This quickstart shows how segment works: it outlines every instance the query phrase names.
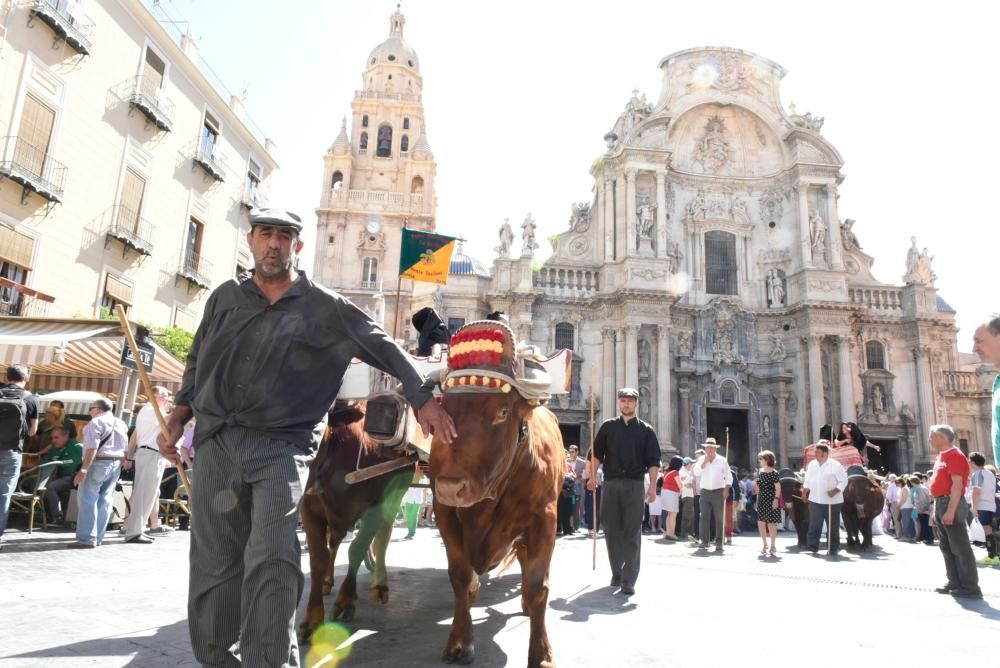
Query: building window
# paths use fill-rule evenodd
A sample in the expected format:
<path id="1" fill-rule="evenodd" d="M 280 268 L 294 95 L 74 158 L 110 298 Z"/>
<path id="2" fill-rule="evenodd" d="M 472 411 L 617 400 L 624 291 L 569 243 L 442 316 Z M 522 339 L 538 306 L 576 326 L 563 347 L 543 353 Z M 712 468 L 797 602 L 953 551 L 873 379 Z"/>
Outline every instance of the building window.
<path id="1" fill-rule="evenodd" d="M 0 224 L 0 267 L 4 268 L 0 275 L 4 278 L 23 284 L 28 272 L 32 267 L 36 238 L 17 229 Z M 15 277 L 16 273 L 23 270 L 24 276 Z"/>
<path id="2" fill-rule="evenodd" d="M 401 139 L 400 152 L 407 152 L 409 149 L 409 140 L 408 135 L 403 135 Z"/>
<path id="3" fill-rule="evenodd" d="M 105 284 L 101 302 L 101 312 L 102 317 L 114 314 L 116 307 L 120 304 L 124 306 L 127 312 L 131 306 L 133 301 L 133 284 L 129 282 L 119 275 L 107 273 L 105 279 Z"/>
<path id="4" fill-rule="evenodd" d="M 574 325 L 567 323 L 558 323 L 555 328 L 554 345 L 556 350 L 567 349 L 574 350 Z"/>
<path id="5" fill-rule="evenodd" d="M 462 327 L 465 325 L 465 318 L 458 318 L 448 317 L 448 329 L 450 334 L 453 335 Z"/>
<path id="6" fill-rule="evenodd" d="M 368 144 L 368 132 L 362 132 L 360 136 L 359 145 L 359 149 L 366 152 Z"/>
<path id="7" fill-rule="evenodd" d="M 710 231 L 705 233 L 706 294 L 737 295 L 737 273 L 736 236 L 731 233 L 720 231 Z"/>
<path id="8" fill-rule="evenodd" d="M 185 248 L 184 268 L 190 271 L 198 272 L 201 259 L 201 251 L 204 226 L 201 222 L 192 217 L 189 222 L 187 242 Z"/>
<path id="9" fill-rule="evenodd" d="M 366 257 L 363 262 L 362 287 L 367 288 L 372 288 L 377 287 L 378 275 L 378 259 L 371 257 Z"/>
<path id="10" fill-rule="evenodd" d="M 248 246 L 241 242 L 238 247 L 237 252 L 237 258 L 235 268 L 235 275 L 237 278 L 254 267 L 253 256 Z"/>
<path id="11" fill-rule="evenodd" d="M 392 127 L 387 124 L 378 127 L 377 142 L 376 157 L 391 157 L 392 140 L 393 132 Z"/>
<path id="12" fill-rule="evenodd" d="M 173 326 L 192 333 L 195 331 L 195 316 L 190 312 L 179 307 L 175 307 L 173 322 Z"/>
<path id="13" fill-rule="evenodd" d="M 160 92 L 162 90 L 165 78 L 166 67 L 165 63 L 157 54 L 147 47 L 145 53 L 139 87 L 139 92 L 149 100 L 159 102 L 161 97 Z"/>
<path id="14" fill-rule="evenodd" d="M 403 119 L 403 129 L 405 130 L 409 130 L 410 128 L 410 121 L 408 117 Z"/>
<path id="15" fill-rule="evenodd" d="M 220 133 L 220 124 L 211 113 L 205 111 L 203 126 L 199 146 L 199 150 L 204 157 L 213 158 Z"/>
<path id="16" fill-rule="evenodd" d="M 883 344 L 877 341 L 870 341 L 865 344 L 866 360 L 867 369 L 885 369 L 885 358 Z"/>
<path id="17" fill-rule="evenodd" d="M 369 127 L 369 118 L 367 114 L 362 116 L 361 125 L 364 129 L 365 128 Z"/>
<path id="18" fill-rule="evenodd" d="M 424 181 L 421 176 L 416 176 L 412 179 L 411 186 L 411 194 L 422 194 L 424 187 Z"/>
<path id="19" fill-rule="evenodd" d="M 962 452 L 967 455 L 969 454 L 969 444 L 968 439 L 962 437 L 959 441 L 959 446 Z"/>
<path id="20" fill-rule="evenodd" d="M 0 278 L 7 280 L 0 282 L 0 315 L 20 315 L 24 295 L 8 282 L 25 286 L 29 271 L 23 267 L 0 258 Z M 6 228 L 0 226 L 0 237 Z"/>
<path id="21" fill-rule="evenodd" d="M 343 174 L 339 170 L 334 172 L 331 178 L 331 188 L 336 191 L 341 189 L 343 186 Z"/>
<path id="22" fill-rule="evenodd" d="M 247 201 L 254 206 L 259 206 L 259 200 L 260 184 L 262 180 L 262 168 L 251 158 L 248 163 L 246 189 Z"/>
<path id="23" fill-rule="evenodd" d="M 24 101 L 17 139 L 14 150 L 13 162 L 19 166 L 38 176 L 44 176 L 55 121 L 56 111 L 28 92 Z"/>
<path id="24" fill-rule="evenodd" d="M 119 229 L 138 235 L 140 231 L 139 224 L 143 205 L 146 183 L 146 179 L 137 172 L 131 168 L 127 168 L 124 179 L 116 223 Z"/>

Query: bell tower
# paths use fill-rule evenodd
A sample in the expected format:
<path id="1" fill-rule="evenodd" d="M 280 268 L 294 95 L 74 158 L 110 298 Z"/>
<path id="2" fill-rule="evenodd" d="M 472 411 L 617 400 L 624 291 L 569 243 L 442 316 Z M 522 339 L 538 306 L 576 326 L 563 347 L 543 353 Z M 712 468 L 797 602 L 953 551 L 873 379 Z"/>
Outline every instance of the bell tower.
<path id="1" fill-rule="evenodd" d="M 404 39 L 405 16 L 398 9 L 389 18 L 389 37 L 372 50 L 365 61 L 361 89 L 355 91 L 349 127 L 345 116 L 336 139 L 325 154 L 318 215 L 314 279 L 342 293 L 375 316 L 384 297 L 384 327 L 391 332 L 397 308 L 399 312 L 399 337 L 405 338 L 413 285 L 409 278 L 403 281 L 399 305 L 395 304 L 402 227 L 434 231 L 436 203 L 434 184 L 437 168 L 427 139 L 422 98 L 422 81 L 417 54 Z"/>

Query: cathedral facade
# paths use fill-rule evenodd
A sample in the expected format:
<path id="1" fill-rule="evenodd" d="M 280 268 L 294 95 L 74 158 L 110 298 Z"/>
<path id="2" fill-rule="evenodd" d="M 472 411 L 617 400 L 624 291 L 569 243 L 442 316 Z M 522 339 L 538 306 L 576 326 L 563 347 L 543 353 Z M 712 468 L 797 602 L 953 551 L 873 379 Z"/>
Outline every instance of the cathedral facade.
<path id="1" fill-rule="evenodd" d="M 801 465 L 804 445 L 815 441 L 821 425 L 855 421 L 882 453 L 872 455 L 873 465 L 896 471 L 928 468 L 934 456 L 925 437 L 931 424 L 951 422 L 963 446 L 988 453 L 990 370 L 964 363 L 957 351 L 954 311 L 937 295 L 930 254 L 912 244 L 901 285 L 880 284 L 870 272 L 875 259 L 864 252 L 851 220 L 841 220 L 837 194 L 843 180 L 841 155 L 822 135 L 823 119 L 782 108 L 778 87 L 786 70 L 772 61 L 734 48 L 698 48 L 677 52 L 661 60 L 662 89 L 654 102 L 635 92 L 605 137 L 606 149 L 589 168 L 594 180 L 591 201 L 573 204 L 568 228 L 554 238 L 552 255 L 535 270 L 534 220 L 522 222 L 520 252 L 513 252 L 514 228 L 504 222 L 486 300 L 490 309 L 506 310 L 518 335 L 548 351 L 569 346 L 576 356 L 573 394 L 552 400 L 567 440 L 589 441 L 588 410 L 592 390 L 600 420 L 616 415 L 615 388 L 630 385 L 640 392 L 640 415 L 656 428 L 664 455 L 690 454 L 709 436 L 728 446 L 729 460 L 743 468 L 755 469 L 757 452 L 772 449 L 782 465 Z"/>

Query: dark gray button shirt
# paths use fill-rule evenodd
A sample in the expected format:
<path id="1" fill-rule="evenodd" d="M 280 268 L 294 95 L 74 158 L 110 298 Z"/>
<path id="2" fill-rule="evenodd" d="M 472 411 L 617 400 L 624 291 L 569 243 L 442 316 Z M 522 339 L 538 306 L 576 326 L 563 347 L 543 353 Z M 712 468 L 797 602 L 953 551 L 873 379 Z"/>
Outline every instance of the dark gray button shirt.
<path id="1" fill-rule="evenodd" d="M 657 437 L 653 428 L 647 423 L 637 418 L 627 422 L 620 416 L 607 420 L 601 425 L 595 437 L 594 448 L 594 455 L 603 465 L 605 479 L 627 478 L 642 480 L 649 467 L 659 466 L 661 456 Z"/>
<path id="2" fill-rule="evenodd" d="M 432 396 L 429 389 L 423 389 L 424 376 L 404 351 L 376 323 L 344 297 L 311 281 L 300 271 L 300 279 L 272 306 L 247 273 L 218 287 L 209 298 L 189 355 L 177 404 L 191 407 L 197 419 L 196 446 L 230 424 L 264 432 L 278 439 L 290 441 L 308 453 L 316 450 L 322 435 L 328 410 L 334 402 L 350 360 L 355 357 L 401 380 L 406 398 L 417 408 Z"/>

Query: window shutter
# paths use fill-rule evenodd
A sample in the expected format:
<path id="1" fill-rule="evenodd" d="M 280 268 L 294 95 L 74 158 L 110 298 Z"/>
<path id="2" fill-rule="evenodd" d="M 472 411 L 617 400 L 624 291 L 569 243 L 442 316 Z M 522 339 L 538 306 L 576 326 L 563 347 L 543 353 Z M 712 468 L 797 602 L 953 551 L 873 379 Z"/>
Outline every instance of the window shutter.
<path id="1" fill-rule="evenodd" d="M 35 238 L 25 233 L 15 229 L 0 225 L 0 259 L 30 270 L 32 266 L 32 261 L 34 256 Z"/>
<path id="2" fill-rule="evenodd" d="M 43 175 L 46 156 L 48 152 L 55 119 L 55 111 L 42 103 L 39 99 L 28 93 L 25 98 L 22 110 L 18 134 L 19 141 L 15 149 L 14 161 L 37 175 Z"/>
<path id="3" fill-rule="evenodd" d="M 122 303 L 132 307 L 133 301 L 133 286 L 124 281 L 121 277 L 108 273 L 106 279 L 105 294 L 116 302 Z"/>
<path id="4" fill-rule="evenodd" d="M 137 232 L 138 220 L 140 216 L 146 183 L 145 179 L 131 169 L 127 169 L 124 181 L 118 218 L 118 225 L 133 232 Z"/>

